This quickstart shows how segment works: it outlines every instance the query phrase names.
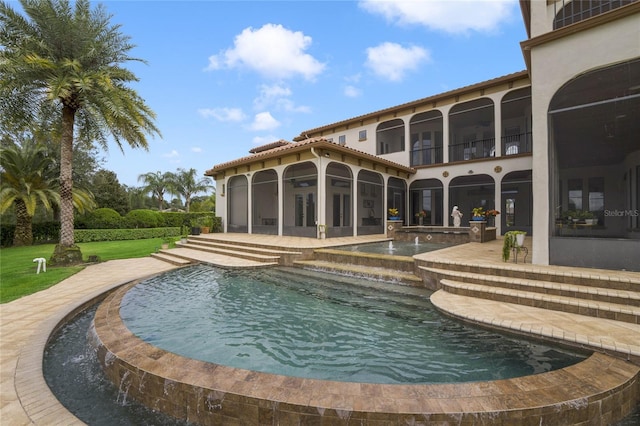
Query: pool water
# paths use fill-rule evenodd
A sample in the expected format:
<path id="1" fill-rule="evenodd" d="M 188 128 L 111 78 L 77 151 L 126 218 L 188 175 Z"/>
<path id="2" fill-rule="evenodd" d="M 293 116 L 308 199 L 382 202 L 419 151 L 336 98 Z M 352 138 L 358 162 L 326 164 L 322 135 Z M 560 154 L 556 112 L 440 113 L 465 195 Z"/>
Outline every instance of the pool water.
<path id="1" fill-rule="evenodd" d="M 439 314 L 429 302 L 430 292 L 424 289 L 290 268 L 274 268 L 254 270 L 228 270 L 201 265 L 173 271 L 143 282 L 132 288 L 123 298 L 120 313 L 126 326 L 136 335 L 149 343 L 182 356 L 244 369 L 291 376 L 352 382 L 417 384 L 481 381 L 515 377 L 544 372 L 574 364 L 585 357 L 561 349 L 468 326 Z"/>
<path id="2" fill-rule="evenodd" d="M 99 363 L 95 349 L 88 343 L 87 336 L 97 306 L 89 309 L 75 317 L 51 337 L 44 354 L 43 371 L 47 384 L 58 399 L 68 410 L 85 423 L 92 426 L 110 426 L 114 425 L 125 426 L 187 426 L 191 423 L 173 418 L 148 408 L 128 398 L 127 394 L 118 388 L 105 376 Z"/>
<path id="3" fill-rule="evenodd" d="M 395 241 L 386 241 L 382 242 L 370 243 L 345 246 L 336 248 L 342 250 L 365 253 L 380 254 L 399 256 L 413 256 L 417 254 L 438 250 L 456 245 L 455 243 L 444 243 L 422 242 L 415 244 L 415 242 Z"/>

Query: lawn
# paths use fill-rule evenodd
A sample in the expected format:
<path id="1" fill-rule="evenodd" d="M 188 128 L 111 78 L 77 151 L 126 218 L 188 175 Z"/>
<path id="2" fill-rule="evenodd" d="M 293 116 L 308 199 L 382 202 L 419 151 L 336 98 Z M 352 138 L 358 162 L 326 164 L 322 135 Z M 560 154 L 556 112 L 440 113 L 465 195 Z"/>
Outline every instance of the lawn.
<path id="1" fill-rule="evenodd" d="M 83 269 L 85 266 L 63 267 L 54 267 L 47 265 L 47 273 L 36 274 L 38 264 L 32 259 L 42 257 L 49 259 L 54 250 L 54 244 L 44 244 L 25 247 L 12 247 L 0 249 L 0 303 L 6 303 L 32 293 L 43 290 L 52 286 Z M 85 261 L 91 256 L 97 256 L 100 261 L 129 258 L 145 257 L 159 248 L 162 242 L 162 237 L 153 239 L 83 243 L 77 244 L 81 248 Z"/>

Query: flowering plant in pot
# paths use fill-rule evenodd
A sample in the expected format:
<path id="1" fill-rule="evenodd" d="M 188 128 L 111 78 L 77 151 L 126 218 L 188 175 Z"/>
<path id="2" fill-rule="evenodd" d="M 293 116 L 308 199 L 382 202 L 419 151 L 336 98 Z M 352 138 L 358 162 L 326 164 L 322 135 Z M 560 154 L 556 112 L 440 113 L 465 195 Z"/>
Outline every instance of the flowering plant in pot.
<path id="1" fill-rule="evenodd" d="M 390 208 L 388 209 L 389 219 L 394 220 L 400 219 L 399 218 L 399 210 L 396 208 Z"/>

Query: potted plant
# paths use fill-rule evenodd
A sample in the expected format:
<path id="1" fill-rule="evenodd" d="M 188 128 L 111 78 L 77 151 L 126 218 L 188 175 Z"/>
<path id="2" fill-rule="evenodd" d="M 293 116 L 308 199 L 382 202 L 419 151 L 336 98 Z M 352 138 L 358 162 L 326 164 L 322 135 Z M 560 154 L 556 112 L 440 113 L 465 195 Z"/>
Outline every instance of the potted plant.
<path id="1" fill-rule="evenodd" d="M 486 213 L 483 207 L 477 207 L 472 209 L 472 220 L 478 221 L 482 221 L 486 219 L 485 215 Z"/>
<path id="2" fill-rule="evenodd" d="M 520 252 L 521 248 L 524 244 L 524 240 L 526 235 L 526 231 L 516 231 L 509 231 L 504 234 L 503 246 L 502 253 L 502 258 L 505 262 L 509 260 L 511 252 L 515 249 Z"/>
<path id="3" fill-rule="evenodd" d="M 400 219 L 399 214 L 399 210 L 396 208 L 390 208 L 388 209 L 389 219 L 392 220 L 398 220 Z"/>
<path id="4" fill-rule="evenodd" d="M 196 220 L 192 220 L 191 223 L 191 235 L 200 235 L 201 231 L 201 228 L 198 221 Z"/>
<path id="5" fill-rule="evenodd" d="M 581 212 L 580 218 L 588 225 L 593 225 L 597 224 L 597 220 L 592 212 L 586 210 Z"/>
<path id="6" fill-rule="evenodd" d="M 424 218 L 427 217 L 427 212 L 424 210 L 422 210 L 418 212 L 414 216 L 418 218 L 419 225 L 422 226 L 423 224 Z"/>

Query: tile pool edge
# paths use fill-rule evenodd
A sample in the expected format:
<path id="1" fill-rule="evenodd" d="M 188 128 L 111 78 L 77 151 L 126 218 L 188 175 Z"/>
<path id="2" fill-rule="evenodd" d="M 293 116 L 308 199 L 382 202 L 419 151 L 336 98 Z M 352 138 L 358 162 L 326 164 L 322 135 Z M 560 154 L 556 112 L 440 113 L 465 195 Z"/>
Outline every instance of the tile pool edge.
<path id="1" fill-rule="evenodd" d="M 199 424 L 218 424 L 231 421 L 242 424 L 302 423 L 321 420 L 323 424 L 342 424 L 346 420 L 358 420 L 370 425 L 424 421 L 472 424 L 493 421 L 528 423 L 572 424 L 597 419 L 603 424 L 621 419 L 633 410 L 640 393 L 640 367 L 616 358 L 597 353 L 579 363 L 566 368 L 536 375 L 495 381 L 448 384 L 418 385 L 393 385 L 338 382 L 274 375 L 229 367 L 185 358 L 155 347 L 138 338 L 126 328 L 119 314 L 121 299 L 135 282 L 113 291 L 98 307 L 93 325 L 99 360 L 108 378 L 126 394 L 151 408 Z"/>

